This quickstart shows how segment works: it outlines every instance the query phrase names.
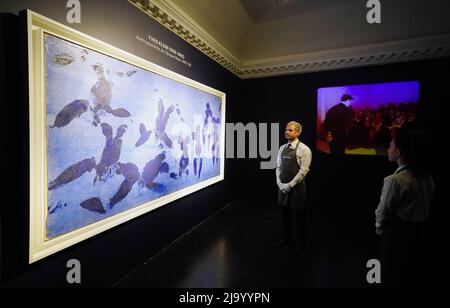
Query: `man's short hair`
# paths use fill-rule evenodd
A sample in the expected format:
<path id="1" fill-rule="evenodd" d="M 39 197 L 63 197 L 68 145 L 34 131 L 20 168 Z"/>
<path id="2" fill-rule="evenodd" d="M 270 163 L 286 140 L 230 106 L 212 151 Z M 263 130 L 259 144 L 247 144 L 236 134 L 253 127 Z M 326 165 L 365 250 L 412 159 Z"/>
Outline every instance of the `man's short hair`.
<path id="1" fill-rule="evenodd" d="M 297 131 L 300 135 L 302 131 L 302 127 L 300 123 L 293 121 L 290 122 L 286 125 L 289 126 L 291 125 L 294 126 L 294 127 L 296 131 L 296 133 Z"/>
<path id="2" fill-rule="evenodd" d="M 353 97 L 349 94 L 344 94 L 343 96 L 342 94 L 341 101 L 344 102 L 349 100 L 353 100 Z"/>
<path id="3" fill-rule="evenodd" d="M 427 149 L 429 149 L 425 135 L 421 130 L 416 129 L 412 129 L 405 127 L 401 127 L 403 128 L 398 129 L 394 142 L 395 146 L 400 149 L 401 154 L 407 161 L 409 166 L 417 170 L 424 171 L 426 166 Z"/>

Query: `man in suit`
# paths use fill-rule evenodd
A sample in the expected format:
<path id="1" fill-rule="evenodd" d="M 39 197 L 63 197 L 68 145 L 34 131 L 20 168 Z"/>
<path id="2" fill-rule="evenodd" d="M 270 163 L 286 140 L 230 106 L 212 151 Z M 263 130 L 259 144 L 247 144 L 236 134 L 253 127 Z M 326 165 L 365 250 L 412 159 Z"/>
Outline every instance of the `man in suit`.
<path id="1" fill-rule="evenodd" d="M 338 104 L 329 109 L 325 117 L 324 124 L 324 128 L 326 136 L 326 139 L 329 143 L 330 149 L 330 153 L 334 153 L 345 154 L 345 144 L 347 136 L 347 130 L 353 118 L 353 112 L 350 106 L 353 97 L 348 94 L 344 94 L 341 98 L 341 103 Z"/>
<path id="2" fill-rule="evenodd" d="M 308 173 L 312 158 L 312 154 L 309 148 L 298 139 L 302 131 L 302 127 L 299 123 L 292 121 L 287 124 L 285 131 L 285 137 L 288 142 L 280 147 L 277 158 L 276 179 L 278 187 L 278 202 L 282 210 L 282 218 L 284 230 L 284 239 L 276 244 L 285 244 L 292 245 L 292 254 L 297 255 L 305 248 L 305 234 L 306 230 L 305 221 L 306 199 L 306 191 L 305 178 Z"/>
<path id="3" fill-rule="evenodd" d="M 396 163 L 398 167 L 394 174 L 385 178 L 379 205 L 375 211 L 376 217 L 375 225 L 377 234 L 381 236 L 382 247 L 381 254 L 382 283 L 386 286 L 392 287 L 417 286 L 423 259 L 421 246 L 423 237 L 423 224 L 428 219 L 430 208 L 432 204 L 435 187 L 433 179 L 426 171 L 424 158 L 427 150 L 424 135 L 421 131 L 408 129 L 399 129 L 396 136 L 391 142 L 388 151 L 389 160 Z"/>

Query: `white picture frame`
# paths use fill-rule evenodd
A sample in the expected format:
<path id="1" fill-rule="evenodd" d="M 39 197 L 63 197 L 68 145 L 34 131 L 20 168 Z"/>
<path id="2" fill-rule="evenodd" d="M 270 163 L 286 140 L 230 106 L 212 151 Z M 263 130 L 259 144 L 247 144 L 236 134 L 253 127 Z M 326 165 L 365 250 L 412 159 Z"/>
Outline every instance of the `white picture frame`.
<path id="1" fill-rule="evenodd" d="M 178 74 L 68 27 L 36 13 L 28 10 L 27 19 L 29 74 L 30 166 L 30 223 L 29 246 L 29 263 L 32 263 L 139 216 L 218 182 L 224 179 L 225 124 L 226 94 Z M 144 71 L 157 77 L 167 79 L 169 84 L 173 82 L 181 87 L 187 87 L 196 93 L 217 98 L 220 103 L 219 111 L 215 113 L 217 123 L 220 115 L 220 127 L 216 132 L 216 142 L 220 142 L 220 152 L 216 158 L 219 166 L 218 174 L 181 189 L 162 195 L 158 198 L 123 211 L 108 215 L 104 218 L 59 234 L 53 237 L 48 237 L 49 215 L 49 184 L 56 176 L 50 176 L 49 165 L 53 156 L 49 157 L 49 149 L 54 140 L 48 136 L 50 131 L 47 109 L 46 83 L 50 77 L 46 74 L 46 57 L 45 40 L 47 36 L 62 40 L 70 46 L 78 46 L 99 56 L 103 56 L 136 68 L 138 72 Z M 63 66 L 72 61 L 80 61 L 78 57 L 59 58 L 54 62 L 58 65 Z M 73 116 L 72 122 L 61 129 L 65 129 L 80 119 Z M 82 176 L 94 176 L 96 167 Z M 101 127 L 92 126 L 92 130 L 98 133 Z M 128 127 L 136 124 L 129 119 L 124 119 L 129 121 Z M 97 157 L 96 162 L 100 161 L 100 154 L 96 153 Z M 81 119 L 90 112 L 88 108 Z M 167 144 L 162 143 L 162 149 L 167 148 Z M 58 183 L 63 186 L 71 183 Z M 105 113 L 105 118 L 112 115 Z M 104 125 L 100 119 L 99 126 Z M 68 208 L 77 205 L 69 204 Z M 138 166 L 141 171 L 143 166 Z"/>

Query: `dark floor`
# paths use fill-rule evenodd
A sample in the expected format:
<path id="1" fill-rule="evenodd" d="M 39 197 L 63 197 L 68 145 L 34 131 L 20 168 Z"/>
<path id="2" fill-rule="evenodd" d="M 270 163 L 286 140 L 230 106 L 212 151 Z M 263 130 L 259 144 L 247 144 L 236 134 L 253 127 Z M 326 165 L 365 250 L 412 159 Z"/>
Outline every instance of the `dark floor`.
<path id="1" fill-rule="evenodd" d="M 364 234 L 353 232 L 351 228 L 337 228 L 340 222 L 334 220 L 332 212 L 328 218 L 318 216 L 318 211 L 309 211 L 307 223 L 308 236 L 306 253 L 300 256 L 292 256 L 288 247 L 274 246 L 273 242 L 280 238 L 282 229 L 279 208 L 273 204 L 244 200 L 231 203 L 165 248 L 114 285 L 118 287 L 130 287 L 229 288 L 328 287 L 372 287 L 366 281 L 366 263 L 377 250 L 372 241 L 366 239 Z"/>

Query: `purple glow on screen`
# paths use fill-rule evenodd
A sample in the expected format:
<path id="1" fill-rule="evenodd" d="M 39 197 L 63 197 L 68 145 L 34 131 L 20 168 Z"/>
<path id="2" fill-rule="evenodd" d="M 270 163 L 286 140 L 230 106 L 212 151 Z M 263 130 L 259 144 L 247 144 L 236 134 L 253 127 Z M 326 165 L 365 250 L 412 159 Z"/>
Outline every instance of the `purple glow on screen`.
<path id="1" fill-rule="evenodd" d="M 397 130 L 405 126 L 412 127 L 417 124 L 420 83 L 416 81 L 405 81 L 386 83 L 319 88 L 317 94 L 317 133 L 316 148 L 325 153 L 368 155 L 385 155 L 391 139 L 395 137 Z M 340 104 L 344 94 L 350 95 L 352 99 Z M 328 112 L 334 106 L 333 110 Z"/>
<path id="2" fill-rule="evenodd" d="M 343 94 L 349 94 L 354 98 L 351 104 L 354 109 L 377 109 L 382 105 L 387 105 L 391 103 L 395 105 L 402 103 L 410 103 L 408 102 L 418 103 L 419 97 L 420 83 L 417 81 L 410 81 L 406 82 L 398 82 L 374 84 L 345 86 L 339 87 L 327 87 L 318 89 L 318 120 L 321 121 L 324 119 L 326 111 L 341 101 L 339 100 Z"/>

